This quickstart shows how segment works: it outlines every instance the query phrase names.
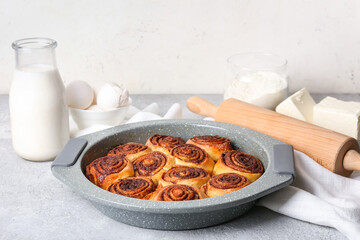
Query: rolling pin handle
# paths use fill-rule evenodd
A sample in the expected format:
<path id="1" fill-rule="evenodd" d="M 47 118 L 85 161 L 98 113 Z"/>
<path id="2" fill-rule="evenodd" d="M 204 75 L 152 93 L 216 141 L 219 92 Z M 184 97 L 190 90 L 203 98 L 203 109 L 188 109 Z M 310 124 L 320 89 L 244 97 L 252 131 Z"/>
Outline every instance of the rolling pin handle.
<path id="1" fill-rule="evenodd" d="M 348 151 L 347 152 L 344 157 L 343 161 L 343 165 L 344 169 L 351 171 L 354 170 L 360 171 L 360 154 L 356 150 L 352 149 Z"/>
<path id="2" fill-rule="evenodd" d="M 187 105 L 188 109 L 194 113 L 205 116 L 215 118 L 218 109 L 219 108 L 208 101 L 202 98 L 198 97 L 194 96 L 196 97 L 190 97 L 187 101 Z"/>

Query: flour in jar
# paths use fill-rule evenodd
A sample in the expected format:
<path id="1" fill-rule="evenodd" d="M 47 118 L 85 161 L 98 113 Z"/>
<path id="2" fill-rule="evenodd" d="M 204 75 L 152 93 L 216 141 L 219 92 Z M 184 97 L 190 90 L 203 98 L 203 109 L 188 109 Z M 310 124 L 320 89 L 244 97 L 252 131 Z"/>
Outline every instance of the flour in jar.
<path id="1" fill-rule="evenodd" d="M 13 146 L 16 152 L 23 158 L 34 161 L 43 161 L 53 159 L 65 145 L 69 138 L 68 114 L 65 99 L 65 90 L 60 76 L 56 67 L 40 64 L 33 64 L 17 68 L 14 73 L 14 77 L 10 91 L 10 114 L 12 130 Z"/>
<path id="2" fill-rule="evenodd" d="M 270 109 L 274 109 L 278 104 L 286 98 L 287 94 L 287 86 L 288 88 L 287 79 L 274 72 L 259 71 L 259 72 L 250 73 L 242 75 L 231 83 L 226 90 L 224 95 L 224 99 L 233 98 L 241 100 L 258 106 Z"/>

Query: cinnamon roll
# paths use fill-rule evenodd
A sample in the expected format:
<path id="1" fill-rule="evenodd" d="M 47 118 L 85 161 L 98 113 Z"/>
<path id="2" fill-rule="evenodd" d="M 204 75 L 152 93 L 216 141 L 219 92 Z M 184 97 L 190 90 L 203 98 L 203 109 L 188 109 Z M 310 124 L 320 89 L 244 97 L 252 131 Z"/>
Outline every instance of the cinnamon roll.
<path id="1" fill-rule="evenodd" d="M 118 179 L 127 177 L 134 176 L 133 164 L 127 159 L 125 155 L 115 155 L 113 156 L 107 156 L 99 158 L 90 163 L 86 168 L 86 176 L 90 181 L 96 185 L 105 189 L 113 182 Z"/>
<path id="2" fill-rule="evenodd" d="M 174 185 L 169 185 L 162 188 L 160 188 L 154 192 L 151 196 L 149 200 L 162 201 L 181 201 L 194 200 L 206 198 L 206 195 L 200 190 L 191 186 L 179 184 L 172 184 Z"/>
<path id="3" fill-rule="evenodd" d="M 208 172 L 210 175 L 212 171 L 214 166 L 214 162 L 203 149 L 191 144 L 184 144 L 176 147 L 171 150 L 171 154 L 175 159 L 175 163 L 179 165 L 182 165 L 192 167 L 197 167 L 202 168 Z"/>
<path id="4" fill-rule="evenodd" d="M 211 158 L 216 162 L 219 158 L 222 152 L 229 151 L 233 149 L 232 147 L 229 139 L 224 137 L 221 137 L 217 135 L 206 135 L 204 136 L 195 136 L 188 140 L 186 144 L 192 144 L 197 146 L 201 148 L 206 151 Z"/>
<path id="5" fill-rule="evenodd" d="M 138 143 L 132 142 L 131 142 L 121 145 L 118 146 L 109 151 L 108 155 L 112 155 L 125 154 L 130 161 L 132 162 L 137 158 L 151 151 L 147 146 Z"/>
<path id="6" fill-rule="evenodd" d="M 144 198 L 155 190 L 155 185 L 151 179 L 150 178 L 140 177 L 130 177 L 128 178 L 120 179 L 114 182 L 109 186 L 107 190 L 113 193 L 128 197 L 141 199 Z"/>
<path id="7" fill-rule="evenodd" d="M 225 173 L 217 175 L 216 175 L 211 178 L 207 183 L 207 184 L 203 186 L 203 189 L 205 193 L 208 197 L 213 197 L 223 195 L 240 189 L 250 184 L 251 182 L 250 180 L 243 176 L 239 174 L 235 173 Z"/>
<path id="8" fill-rule="evenodd" d="M 185 144 L 185 141 L 180 137 L 176 137 L 164 135 L 156 134 L 154 136 L 150 137 L 147 141 L 145 145 L 149 147 L 152 151 L 160 151 L 166 154 L 170 154 L 171 149 L 179 145 Z"/>
<path id="9" fill-rule="evenodd" d="M 264 170 L 262 164 L 259 159 L 247 153 L 234 150 L 222 153 L 218 162 L 214 165 L 213 175 L 215 175 L 228 172 L 232 172 L 237 173 L 246 177 L 252 182 L 256 180 L 263 174 Z"/>
<path id="10" fill-rule="evenodd" d="M 156 186 L 162 174 L 170 168 L 175 163 L 173 158 L 172 156 L 168 156 L 163 153 L 158 151 L 154 151 L 143 155 L 137 158 L 133 161 L 135 176 L 151 177 Z"/>
<path id="11" fill-rule="evenodd" d="M 159 181 L 159 186 L 163 187 L 172 184 L 182 184 L 192 186 L 198 188 L 199 188 L 207 182 L 210 178 L 210 176 L 208 172 L 201 168 L 191 167 L 178 165 L 174 165 L 173 167 L 169 169 L 166 173 L 163 173 Z"/>

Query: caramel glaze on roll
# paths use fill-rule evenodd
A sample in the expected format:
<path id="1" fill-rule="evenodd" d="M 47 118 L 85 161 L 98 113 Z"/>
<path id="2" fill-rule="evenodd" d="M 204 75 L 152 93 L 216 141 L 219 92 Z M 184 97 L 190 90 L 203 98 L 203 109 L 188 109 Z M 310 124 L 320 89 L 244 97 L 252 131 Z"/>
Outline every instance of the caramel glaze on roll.
<path id="1" fill-rule="evenodd" d="M 216 162 L 219 158 L 222 153 L 228 151 L 233 150 L 229 139 L 224 137 L 221 137 L 217 135 L 207 135 L 203 136 L 195 136 L 188 140 L 186 144 L 192 144 L 197 146 L 201 148 L 206 151 L 211 158 Z"/>
<path id="2" fill-rule="evenodd" d="M 181 137 L 175 137 L 171 136 L 163 135 L 156 134 L 148 139 L 145 145 L 149 147 L 152 151 L 160 151 L 166 154 L 170 154 L 171 149 L 175 147 L 186 143 L 185 142 Z"/>
<path id="3" fill-rule="evenodd" d="M 130 161 L 132 162 L 137 158 L 151 151 L 147 146 L 138 143 L 132 142 L 131 142 L 121 145 L 118 146 L 109 151 L 108 156 L 111 155 L 125 154 Z"/>
<path id="4" fill-rule="evenodd" d="M 122 155 L 106 156 L 97 159 L 90 163 L 86 168 L 86 176 L 90 181 L 96 185 L 105 189 L 113 182 L 118 179 L 127 177 L 134 176 L 133 164 L 128 160 L 124 154 Z"/>
<path id="5" fill-rule="evenodd" d="M 178 165 L 203 168 L 205 170 L 210 174 L 211 174 L 214 166 L 214 162 L 203 149 L 191 144 L 184 144 L 176 147 L 171 150 L 171 154 L 175 159 L 175 163 Z"/>
<path id="6" fill-rule="evenodd" d="M 159 181 L 159 186 L 163 187 L 172 184 L 182 184 L 192 186 L 198 188 L 199 188 L 207 182 L 210 178 L 210 176 L 208 172 L 201 168 L 191 167 L 178 165 L 174 165 L 173 167 L 169 169 L 166 173 L 163 173 Z"/>
<path id="7" fill-rule="evenodd" d="M 246 177 L 252 182 L 256 180 L 263 174 L 264 170 L 262 164 L 259 159 L 250 154 L 234 150 L 222 153 L 218 162 L 214 165 L 213 175 L 229 172 L 237 173 Z"/>
<path id="8" fill-rule="evenodd" d="M 173 158 L 172 156 L 168 156 L 163 153 L 158 151 L 154 151 L 143 155 L 137 158 L 133 161 L 135 176 L 151 177 L 156 186 L 162 174 L 170 168 L 175 163 Z"/>
<path id="9" fill-rule="evenodd" d="M 140 177 L 130 177 L 128 178 L 120 179 L 114 182 L 109 186 L 107 190 L 113 193 L 128 197 L 141 199 L 144 198 L 155 190 L 155 185 L 151 179 L 150 178 Z"/>
<path id="10" fill-rule="evenodd" d="M 250 180 L 243 176 L 239 174 L 235 173 L 224 173 L 222 174 L 216 175 L 211 178 L 207 183 L 207 184 L 202 187 L 202 189 L 208 197 L 213 197 L 223 195 L 240 189 L 250 184 L 251 182 Z"/>
<path id="11" fill-rule="evenodd" d="M 158 189 L 153 193 L 149 199 L 149 200 L 162 201 L 181 201 L 194 200 L 206 198 L 206 195 L 200 190 L 191 186 L 179 184 L 172 184 Z"/>

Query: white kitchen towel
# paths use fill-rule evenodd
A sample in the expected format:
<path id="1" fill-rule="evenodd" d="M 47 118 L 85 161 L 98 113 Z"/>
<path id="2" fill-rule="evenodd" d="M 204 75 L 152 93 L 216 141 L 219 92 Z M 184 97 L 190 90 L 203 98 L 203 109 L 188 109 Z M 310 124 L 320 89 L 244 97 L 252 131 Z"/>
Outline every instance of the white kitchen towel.
<path id="1" fill-rule="evenodd" d="M 137 113 L 124 123 L 132 123 L 145 121 L 154 120 L 158 120 L 162 119 L 162 117 L 156 114 L 149 112 L 147 112 L 141 111 Z"/>
<path id="2" fill-rule="evenodd" d="M 160 111 L 160 109 L 158 103 L 154 103 L 156 102 L 152 103 L 143 109 L 142 112 L 148 112 L 158 115 Z"/>
<path id="3" fill-rule="evenodd" d="M 130 105 L 125 117 L 125 120 L 129 120 L 130 119 L 136 114 L 140 112 L 147 112 L 158 115 L 159 113 L 159 106 L 158 104 L 154 102 L 146 106 L 144 109 L 140 110 L 134 106 L 132 105 Z"/>
<path id="4" fill-rule="evenodd" d="M 163 118 L 164 119 L 181 119 L 182 117 L 182 108 L 180 104 L 178 103 L 174 103 L 176 104 L 173 104 L 165 114 Z"/>
<path id="5" fill-rule="evenodd" d="M 260 199 L 257 203 L 257 205 L 266 207 L 276 212 L 301 220 L 320 225 L 332 227 L 338 230 L 350 239 L 360 239 L 360 183 L 357 172 L 350 179 L 333 173 L 320 165 L 303 153 L 295 151 L 295 163 L 296 179 L 291 185 Z"/>

